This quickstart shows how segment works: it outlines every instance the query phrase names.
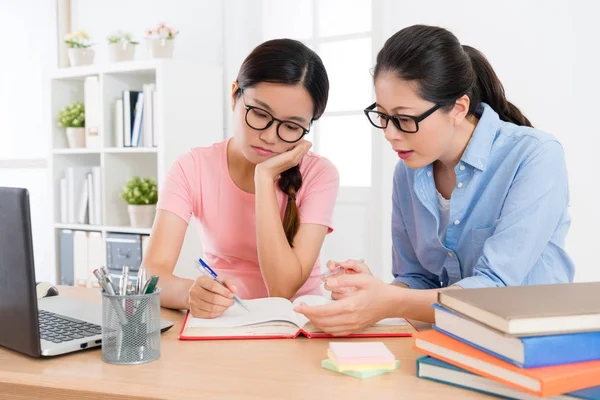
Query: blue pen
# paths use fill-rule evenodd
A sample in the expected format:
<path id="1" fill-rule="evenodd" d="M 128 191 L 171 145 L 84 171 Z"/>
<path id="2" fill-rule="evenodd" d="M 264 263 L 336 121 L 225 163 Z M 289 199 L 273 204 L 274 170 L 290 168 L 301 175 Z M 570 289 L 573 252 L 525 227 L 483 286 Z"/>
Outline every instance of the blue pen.
<path id="1" fill-rule="evenodd" d="M 216 281 L 216 282 L 225 287 L 226 287 L 218 278 L 217 274 L 200 258 L 199 257 L 198 262 L 200 264 L 196 264 L 201 273 L 202 271 L 199 267 L 203 267 L 205 271 L 209 273 L 210 277 Z M 241 301 L 238 296 L 234 295 L 233 296 L 233 300 L 246 310 L 250 312 L 249 308 Z"/>

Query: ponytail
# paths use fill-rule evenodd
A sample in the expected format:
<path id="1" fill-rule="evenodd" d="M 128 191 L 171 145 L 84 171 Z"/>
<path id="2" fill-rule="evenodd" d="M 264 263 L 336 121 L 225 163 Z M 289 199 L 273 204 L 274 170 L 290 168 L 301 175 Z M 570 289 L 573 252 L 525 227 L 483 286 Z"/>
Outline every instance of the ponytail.
<path id="1" fill-rule="evenodd" d="M 456 37 L 449 31 L 440 27 L 421 25 L 414 25 L 401 30 L 388 39 L 378 54 L 373 78 L 384 72 L 391 72 L 401 79 L 418 83 L 419 96 L 430 102 L 443 105 L 445 109 L 452 109 L 457 99 L 467 94 L 471 100 L 469 114 L 475 114 L 481 102 L 487 103 L 499 116 L 501 120 L 524 126 L 533 126 L 517 107 L 507 101 L 503 86 L 488 61 L 482 53 L 469 46 L 462 46 Z"/>
<path id="2" fill-rule="evenodd" d="M 283 172 L 280 177 L 278 184 L 280 190 L 288 196 L 283 222 L 283 226 L 287 240 L 290 246 L 293 247 L 293 240 L 300 226 L 300 222 L 298 210 L 296 202 L 296 195 L 302 184 L 302 176 L 298 165 Z"/>
<path id="3" fill-rule="evenodd" d="M 484 102 L 491 106 L 498 114 L 501 120 L 513 123 L 517 125 L 532 127 L 531 123 L 523 114 L 520 110 L 506 99 L 504 88 L 492 67 L 486 57 L 479 51 L 471 46 L 463 45 L 462 47 L 470 60 L 476 81 L 471 90 L 471 108 L 470 113 L 473 113 L 480 102 Z"/>

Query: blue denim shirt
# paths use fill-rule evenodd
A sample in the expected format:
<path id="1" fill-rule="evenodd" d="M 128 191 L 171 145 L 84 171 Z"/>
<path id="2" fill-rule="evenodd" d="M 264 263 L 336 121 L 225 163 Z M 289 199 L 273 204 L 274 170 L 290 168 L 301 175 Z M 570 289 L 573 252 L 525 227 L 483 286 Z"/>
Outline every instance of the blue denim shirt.
<path id="1" fill-rule="evenodd" d="M 410 169 L 401 161 L 397 164 L 394 175 L 392 228 L 393 242 L 393 272 L 396 282 L 402 282 L 415 289 L 430 289 L 456 285 L 466 288 L 573 282 L 574 266 L 564 249 L 564 240 L 571 222 L 568 212 L 569 194 L 567 173 L 562 146 L 553 136 L 534 129 L 501 121 L 497 113 L 486 104 L 482 104 L 481 115 L 472 137 L 455 170 L 457 184 L 452 193 L 450 204 L 450 215 L 444 244 L 438 234 L 440 218 L 432 164 L 420 169 Z"/>

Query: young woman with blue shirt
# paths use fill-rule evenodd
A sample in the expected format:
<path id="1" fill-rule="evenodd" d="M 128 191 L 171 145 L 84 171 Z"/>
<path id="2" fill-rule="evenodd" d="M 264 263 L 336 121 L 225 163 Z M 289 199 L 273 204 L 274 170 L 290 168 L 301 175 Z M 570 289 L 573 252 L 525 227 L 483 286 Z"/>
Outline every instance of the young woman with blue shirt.
<path id="1" fill-rule="evenodd" d="M 374 75 L 376 102 L 364 111 L 371 124 L 381 129 L 400 159 L 394 172 L 392 229 L 394 282 L 389 286 L 372 276 L 367 266 L 359 261 L 329 262 L 328 268 L 343 267 L 347 273 L 329 278 L 326 283 L 336 301 L 328 305 L 311 307 L 303 305 L 297 308 L 317 326 L 332 334 L 343 335 L 359 330 L 385 317 L 399 317 L 433 322 L 434 316 L 432 306 L 441 290 L 572 282 L 575 269 L 563 246 L 570 223 L 568 211 L 569 192 L 563 148 L 554 137 L 535 129 L 519 109 L 506 100 L 503 87 L 484 55 L 472 47 L 462 46 L 452 33 L 442 28 L 418 25 L 403 29 L 387 40 L 377 59 Z"/>

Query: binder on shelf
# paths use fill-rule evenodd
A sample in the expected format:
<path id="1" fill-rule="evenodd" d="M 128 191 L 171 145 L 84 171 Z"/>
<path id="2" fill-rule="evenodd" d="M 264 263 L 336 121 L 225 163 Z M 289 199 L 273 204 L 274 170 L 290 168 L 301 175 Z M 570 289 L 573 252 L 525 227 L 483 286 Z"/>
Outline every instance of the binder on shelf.
<path id="1" fill-rule="evenodd" d="M 96 166 L 92 168 L 92 191 L 94 207 L 89 210 L 93 210 L 94 218 L 94 223 L 97 225 L 102 225 L 102 175 L 100 166 Z"/>
<path id="2" fill-rule="evenodd" d="M 102 142 L 100 134 L 100 122 L 101 118 L 100 103 L 100 88 L 98 76 L 90 76 L 85 78 L 84 85 L 85 124 L 86 146 L 88 148 L 102 148 Z"/>
<path id="3" fill-rule="evenodd" d="M 158 95 L 156 89 L 151 93 L 152 97 L 152 147 L 158 147 L 158 133 L 159 123 L 158 121 L 159 115 Z"/>
<path id="4" fill-rule="evenodd" d="M 88 236 L 89 232 L 81 231 L 75 231 L 73 235 L 73 252 L 74 274 L 74 286 L 80 286 L 87 287 L 90 280 L 87 267 L 88 263 Z"/>
<path id="5" fill-rule="evenodd" d="M 99 287 L 97 280 L 91 278 L 93 275 L 93 271 L 105 265 L 104 260 L 104 249 L 102 236 L 100 232 L 89 232 L 88 236 L 87 269 L 87 276 L 89 277 L 88 286 Z"/>
<path id="6" fill-rule="evenodd" d="M 143 138 L 142 143 L 144 147 L 153 147 L 153 120 L 154 116 L 153 107 L 153 97 L 156 86 L 153 82 L 149 84 L 144 84 L 142 87 L 144 102 L 143 107 L 143 111 L 142 134 Z"/>
<path id="7" fill-rule="evenodd" d="M 59 237 L 60 242 L 59 261 L 59 267 L 60 285 L 66 285 L 73 286 L 74 284 L 74 239 L 72 230 L 61 230 Z"/>
<path id="8" fill-rule="evenodd" d="M 143 112 L 144 112 L 143 105 L 144 107 L 144 94 L 139 91 L 135 105 L 134 116 L 132 131 L 131 146 L 134 147 L 140 147 L 142 131 Z"/>
<path id="9" fill-rule="evenodd" d="M 124 147 L 124 105 L 123 98 L 117 98 L 114 103 L 113 118 L 113 123 L 114 147 Z"/>
<path id="10" fill-rule="evenodd" d="M 60 207 L 60 223 L 69 223 L 68 208 L 67 179 L 64 177 L 59 180 L 59 191 L 60 201 L 59 199 Z"/>
<path id="11" fill-rule="evenodd" d="M 81 209 L 83 205 L 81 204 L 84 188 L 87 194 L 87 174 L 92 171 L 92 166 L 78 166 L 76 167 L 68 167 L 65 169 L 66 187 L 66 192 L 67 223 L 81 223 Z"/>
<path id="12" fill-rule="evenodd" d="M 141 239 L 139 234 L 120 233 L 107 232 L 106 239 L 107 269 L 109 273 L 115 282 L 119 282 L 122 272 L 123 265 L 129 265 L 130 272 L 137 272 L 142 260 L 142 246 Z"/>

